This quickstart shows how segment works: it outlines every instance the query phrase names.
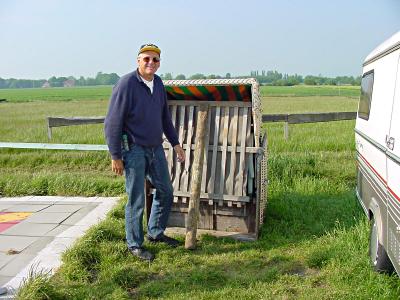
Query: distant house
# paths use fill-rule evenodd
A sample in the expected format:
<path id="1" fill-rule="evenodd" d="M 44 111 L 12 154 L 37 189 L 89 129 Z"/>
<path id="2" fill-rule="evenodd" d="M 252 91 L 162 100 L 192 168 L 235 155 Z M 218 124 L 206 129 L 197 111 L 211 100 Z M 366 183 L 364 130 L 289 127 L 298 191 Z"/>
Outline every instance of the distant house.
<path id="1" fill-rule="evenodd" d="M 51 86 L 49 82 L 47 81 L 43 83 L 42 88 L 50 88 Z"/>
<path id="2" fill-rule="evenodd" d="M 75 85 L 75 80 L 71 79 L 67 79 L 69 80 L 64 81 L 63 86 L 66 87 L 74 87 Z"/>

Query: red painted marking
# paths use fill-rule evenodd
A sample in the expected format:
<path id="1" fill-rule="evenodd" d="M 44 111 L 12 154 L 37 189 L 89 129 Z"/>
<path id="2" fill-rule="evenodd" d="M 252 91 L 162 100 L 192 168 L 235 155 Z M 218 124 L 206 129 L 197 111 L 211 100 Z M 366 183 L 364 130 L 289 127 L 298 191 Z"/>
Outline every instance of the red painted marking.
<path id="1" fill-rule="evenodd" d="M 6 230 L 16 224 L 19 224 L 14 222 L 12 223 L 0 223 L 0 233 Z"/>
<path id="2" fill-rule="evenodd" d="M 358 153 L 363 160 L 370 168 L 381 180 L 385 185 L 390 194 L 399 202 L 400 202 L 400 197 L 388 186 L 387 181 L 383 179 L 383 178 L 373 167 L 365 158 L 365 157 Z"/>
<path id="3" fill-rule="evenodd" d="M 364 161 L 372 170 L 381 180 L 386 186 L 387 184 L 387 182 L 375 169 L 365 158 L 364 156 L 359 153 L 360 156 Z"/>
<path id="4" fill-rule="evenodd" d="M 25 219 L 30 215 L 33 213 L 29 212 L 0 212 L 0 233 L 3 232 L 8 229 L 14 225 L 19 223 Z"/>

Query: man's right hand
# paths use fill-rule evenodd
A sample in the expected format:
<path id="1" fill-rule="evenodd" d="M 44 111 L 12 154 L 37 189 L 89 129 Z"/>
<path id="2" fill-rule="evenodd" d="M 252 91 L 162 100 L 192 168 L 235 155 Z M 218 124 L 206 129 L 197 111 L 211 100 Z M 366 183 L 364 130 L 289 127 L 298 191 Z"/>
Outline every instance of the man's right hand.
<path id="1" fill-rule="evenodd" d="M 120 159 L 116 159 L 118 160 L 112 160 L 112 171 L 118 175 L 122 176 L 123 174 L 124 168 L 123 161 Z"/>

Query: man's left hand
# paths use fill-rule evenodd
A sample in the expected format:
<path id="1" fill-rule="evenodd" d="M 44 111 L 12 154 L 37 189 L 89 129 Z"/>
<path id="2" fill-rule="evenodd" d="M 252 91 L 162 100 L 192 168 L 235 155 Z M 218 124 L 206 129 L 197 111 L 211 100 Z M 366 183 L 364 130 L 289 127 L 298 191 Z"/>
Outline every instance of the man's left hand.
<path id="1" fill-rule="evenodd" d="M 181 146 L 179 144 L 175 146 L 174 145 L 174 149 L 177 155 L 177 158 L 178 162 L 184 162 L 185 160 L 185 153 Z"/>

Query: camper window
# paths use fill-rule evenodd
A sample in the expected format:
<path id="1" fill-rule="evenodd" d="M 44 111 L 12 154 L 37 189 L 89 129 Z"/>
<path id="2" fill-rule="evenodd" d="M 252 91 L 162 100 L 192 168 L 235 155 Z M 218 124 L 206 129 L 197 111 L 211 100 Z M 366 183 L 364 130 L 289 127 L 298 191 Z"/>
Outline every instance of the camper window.
<path id="1" fill-rule="evenodd" d="M 368 120 L 369 118 L 371 104 L 373 87 L 374 75 L 374 73 L 375 72 L 371 71 L 363 75 L 361 83 L 361 94 L 359 103 L 358 116 L 363 119 Z"/>

